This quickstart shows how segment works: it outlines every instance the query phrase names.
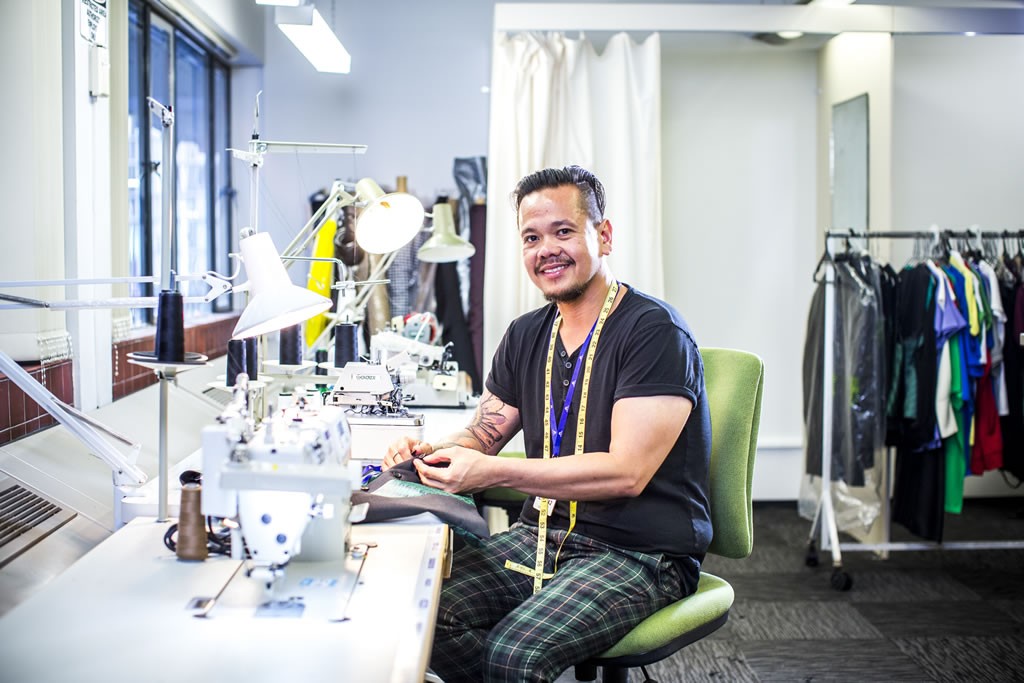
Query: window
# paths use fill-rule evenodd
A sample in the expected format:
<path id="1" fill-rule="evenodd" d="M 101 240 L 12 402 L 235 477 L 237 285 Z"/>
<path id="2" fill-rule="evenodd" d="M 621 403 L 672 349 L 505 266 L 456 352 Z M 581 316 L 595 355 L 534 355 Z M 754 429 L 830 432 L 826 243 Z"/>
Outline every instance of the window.
<path id="1" fill-rule="evenodd" d="M 222 56 L 184 23 L 162 14 L 147 2 L 131 2 L 129 9 L 129 254 L 131 275 L 161 275 L 163 240 L 163 128 L 159 118 L 150 112 L 147 96 L 171 107 L 174 115 L 172 160 L 165 160 L 174 165 L 173 207 L 174 237 L 170 256 L 171 270 L 181 274 L 199 274 L 211 270 L 229 273 L 231 209 L 230 160 L 227 148 L 229 136 L 229 70 Z M 231 308 L 230 297 L 220 297 L 210 304 L 190 304 L 185 307 L 186 319 Z M 132 325 L 150 324 L 154 321 L 155 309 L 132 309 Z M 200 282 L 181 282 L 180 289 L 187 296 L 204 294 L 207 288 Z M 153 296 L 157 287 L 147 283 L 133 286 L 133 296 Z"/>

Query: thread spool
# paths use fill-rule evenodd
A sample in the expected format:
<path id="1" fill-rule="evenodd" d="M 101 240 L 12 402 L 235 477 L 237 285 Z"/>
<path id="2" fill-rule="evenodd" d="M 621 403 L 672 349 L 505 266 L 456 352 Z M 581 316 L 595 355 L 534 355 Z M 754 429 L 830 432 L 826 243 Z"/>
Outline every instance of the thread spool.
<path id="1" fill-rule="evenodd" d="M 185 359 L 183 308 L 183 295 L 177 290 L 162 290 L 159 295 L 155 345 L 155 354 L 159 362 L 170 363 L 183 363 Z"/>
<path id="2" fill-rule="evenodd" d="M 281 365 L 301 365 L 302 361 L 303 338 L 301 325 L 294 325 L 280 330 L 279 337 L 279 361 Z"/>
<path id="3" fill-rule="evenodd" d="M 326 349 L 317 349 L 315 352 L 315 358 L 316 366 L 314 371 L 316 375 L 326 376 L 328 372 L 326 367 L 322 367 L 321 363 L 325 363 L 328 359 L 328 353 Z M 316 384 L 317 389 L 325 389 L 327 385 L 322 383 Z"/>
<path id="4" fill-rule="evenodd" d="M 240 373 L 247 372 L 245 360 L 245 345 L 243 340 L 232 339 L 228 342 L 227 365 L 225 378 L 227 387 L 234 387 L 237 381 L 237 377 Z"/>
<path id="5" fill-rule="evenodd" d="M 335 349 L 334 366 L 340 368 L 349 362 L 354 362 L 359 360 L 358 346 L 358 325 L 354 323 L 338 323 L 335 327 Z"/>
<path id="6" fill-rule="evenodd" d="M 207 540 L 204 517 L 201 511 L 201 484 L 190 482 L 182 485 L 176 549 L 177 559 L 189 561 L 203 561 L 208 557 Z"/>
<path id="7" fill-rule="evenodd" d="M 250 381 L 257 381 L 259 372 L 259 357 L 258 338 L 256 336 L 243 339 L 245 346 L 245 370 Z"/>

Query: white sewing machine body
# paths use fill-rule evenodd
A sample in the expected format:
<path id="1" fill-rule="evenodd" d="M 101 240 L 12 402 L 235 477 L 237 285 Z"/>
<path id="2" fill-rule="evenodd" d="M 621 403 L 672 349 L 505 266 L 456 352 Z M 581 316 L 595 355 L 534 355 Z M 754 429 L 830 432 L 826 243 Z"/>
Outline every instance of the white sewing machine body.
<path id="1" fill-rule="evenodd" d="M 398 374 L 402 391 L 402 402 L 406 405 L 420 407 L 445 407 L 464 408 L 468 406 L 469 395 L 464 386 L 457 362 L 451 360 L 451 345 L 443 346 L 428 344 L 409 338 L 395 332 L 386 330 L 373 335 L 371 342 L 371 355 L 383 364 L 394 368 Z"/>
<path id="2" fill-rule="evenodd" d="M 304 560 L 330 560 L 343 558 L 347 550 L 352 482 L 348 466 L 352 438 L 343 407 L 320 405 L 318 398 L 301 399 L 265 418 L 257 429 L 248 408 L 247 389 L 237 388 L 235 397 L 213 425 L 202 430 L 202 514 L 234 521 L 238 531 L 232 533 L 232 556 L 242 559 L 242 540 L 249 553 L 250 575 L 265 581 L 269 588 L 283 573 L 285 566 L 301 552 Z"/>

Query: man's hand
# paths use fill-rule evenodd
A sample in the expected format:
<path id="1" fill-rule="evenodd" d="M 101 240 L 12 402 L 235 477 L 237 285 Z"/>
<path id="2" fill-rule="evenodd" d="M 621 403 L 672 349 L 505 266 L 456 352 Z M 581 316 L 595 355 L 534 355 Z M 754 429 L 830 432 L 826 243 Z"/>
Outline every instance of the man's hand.
<path id="1" fill-rule="evenodd" d="M 382 463 L 382 468 L 386 470 L 401 462 L 416 457 L 420 457 L 434 453 L 433 447 L 430 443 L 418 441 L 408 437 L 403 437 L 398 441 L 389 446 Z"/>
<path id="2" fill-rule="evenodd" d="M 475 450 L 455 445 L 447 445 L 417 458 L 414 464 L 422 483 L 452 493 L 470 494 L 486 489 L 491 485 L 487 479 L 488 466 L 495 458 Z"/>

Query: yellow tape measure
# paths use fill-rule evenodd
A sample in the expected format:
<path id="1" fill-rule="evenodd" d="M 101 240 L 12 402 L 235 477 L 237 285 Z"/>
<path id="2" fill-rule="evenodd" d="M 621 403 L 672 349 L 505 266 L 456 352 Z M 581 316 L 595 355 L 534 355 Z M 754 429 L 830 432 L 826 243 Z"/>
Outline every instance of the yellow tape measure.
<path id="1" fill-rule="evenodd" d="M 604 323 L 611 310 L 620 286 L 614 281 L 609 289 L 595 326 L 585 361 L 580 403 L 577 420 L 574 455 L 581 455 L 584 451 L 585 426 L 589 384 L 593 360 Z M 547 574 L 543 571 L 546 552 L 547 519 L 549 515 L 553 514 L 556 501 L 545 497 L 538 497 L 538 540 L 535 564 L 533 568 L 506 560 L 504 567 L 534 578 L 533 594 L 540 591 L 543 580 L 552 578 L 557 570 L 557 559 L 561 549 L 561 545 L 556 553 L 553 571 Z M 560 315 L 555 318 L 551 333 L 545 373 L 544 447 L 543 458 L 548 460 L 551 456 L 551 384 L 557 336 L 562 320 Z M 569 501 L 570 522 L 566 537 L 572 532 L 576 522 L 577 501 Z"/>

